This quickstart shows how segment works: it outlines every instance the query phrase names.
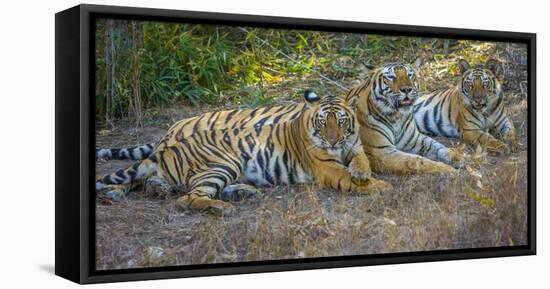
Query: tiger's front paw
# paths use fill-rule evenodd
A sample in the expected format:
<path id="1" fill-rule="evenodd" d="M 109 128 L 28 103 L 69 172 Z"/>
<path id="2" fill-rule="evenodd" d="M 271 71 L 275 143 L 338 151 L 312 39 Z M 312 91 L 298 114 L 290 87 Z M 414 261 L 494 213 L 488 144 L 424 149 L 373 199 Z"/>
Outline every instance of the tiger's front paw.
<path id="1" fill-rule="evenodd" d="M 455 168 L 461 168 L 465 166 L 466 159 L 463 154 L 459 151 L 453 148 L 450 148 L 449 151 L 449 156 L 450 162 L 449 164 L 453 166 Z"/>
<path id="2" fill-rule="evenodd" d="M 457 171 L 453 167 L 443 162 L 435 161 L 422 157 L 418 156 L 419 157 L 408 159 L 404 164 L 408 171 L 415 173 L 422 174 L 432 174 L 451 173 Z"/>
<path id="3" fill-rule="evenodd" d="M 369 194 L 383 192 L 393 189 L 393 186 L 389 182 L 377 179 L 371 178 L 366 181 L 364 181 L 355 188 L 354 187 L 353 191 L 361 193 L 365 193 Z"/>
<path id="4" fill-rule="evenodd" d="M 491 141 L 486 145 L 486 149 L 488 152 L 495 153 L 501 155 L 506 155 L 510 154 L 511 150 L 511 147 L 510 147 L 505 143 L 499 140 L 495 139 Z"/>
<path id="5" fill-rule="evenodd" d="M 364 157 L 354 157 L 348 166 L 348 171 L 354 179 L 355 178 L 361 180 L 366 180 L 370 178 L 372 173 L 369 160 L 368 160 L 365 155 Z"/>

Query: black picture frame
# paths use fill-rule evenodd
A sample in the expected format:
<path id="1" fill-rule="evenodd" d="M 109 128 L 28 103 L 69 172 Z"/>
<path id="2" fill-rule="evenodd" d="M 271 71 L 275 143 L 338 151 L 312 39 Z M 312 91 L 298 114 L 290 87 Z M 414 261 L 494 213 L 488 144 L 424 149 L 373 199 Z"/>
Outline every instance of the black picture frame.
<path id="1" fill-rule="evenodd" d="M 536 33 L 524 33 L 370 23 L 246 15 L 92 5 L 83 4 L 57 13 L 55 17 L 55 104 L 56 146 L 55 241 L 55 274 L 78 283 L 93 283 L 202 276 L 358 266 L 512 256 L 536 254 L 536 91 Z M 95 176 L 95 144 L 93 92 L 94 74 L 94 21 L 96 17 L 105 17 L 144 20 L 285 28 L 394 35 L 468 39 L 475 40 L 518 42 L 528 44 L 528 144 L 528 245 L 521 246 L 401 253 L 393 253 L 372 255 L 313 258 L 290 260 L 218 264 L 96 271 L 95 266 L 94 220 L 95 216 L 95 193 L 93 187 Z"/>

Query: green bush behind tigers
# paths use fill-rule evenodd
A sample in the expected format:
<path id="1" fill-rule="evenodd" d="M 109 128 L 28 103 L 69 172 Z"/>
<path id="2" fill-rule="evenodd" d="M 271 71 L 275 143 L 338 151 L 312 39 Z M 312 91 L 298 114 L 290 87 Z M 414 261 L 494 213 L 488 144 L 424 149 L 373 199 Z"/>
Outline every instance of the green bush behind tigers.
<path id="1" fill-rule="evenodd" d="M 115 20 L 99 20 L 96 27 L 96 113 L 100 121 L 111 120 L 130 115 L 137 116 L 147 108 L 172 104 L 183 99 L 194 105 L 201 103 L 218 103 L 222 92 L 242 90 L 251 86 L 263 85 L 277 79 L 281 73 L 296 73 L 302 75 L 308 75 L 307 69 L 320 59 L 316 58 L 325 54 L 322 47 L 312 48 L 309 43 L 326 37 L 317 32 L 282 31 L 261 29 L 240 30 L 236 27 Z M 261 39 L 266 39 L 271 45 L 296 57 L 299 63 L 290 63 L 282 60 L 280 55 L 272 49 L 267 48 Z M 307 46 L 309 52 L 302 53 Z M 252 99 L 251 104 L 260 102 Z M 253 97 L 261 97 L 258 93 Z"/>
<path id="2" fill-rule="evenodd" d="M 335 79 L 355 76 L 357 71 L 351 70 L 342 64 L 341 57 L 346 56 L 353 61 L 365 60 L 367 55 L 395 49 L 394 37 L 376 36 L 358 34 L 242 27 L 104 19 L 96 21 L 96 119 L 103 123 L 130 116 L 136 118 L 139 124 L 144 113 L 148 109 L 185 101 L 191 105 L 220 103 L 223 95 L 230 95 L 229 100 L 247 107 L 265 104 L 269 101 L 263 94 L 264 88 L 278 82 L 283 78 L 300 80 L 311 76 L 313 72 L 310 68 L 320 71 Z M 408 39 L 418 42 L 422 39 Z"/>

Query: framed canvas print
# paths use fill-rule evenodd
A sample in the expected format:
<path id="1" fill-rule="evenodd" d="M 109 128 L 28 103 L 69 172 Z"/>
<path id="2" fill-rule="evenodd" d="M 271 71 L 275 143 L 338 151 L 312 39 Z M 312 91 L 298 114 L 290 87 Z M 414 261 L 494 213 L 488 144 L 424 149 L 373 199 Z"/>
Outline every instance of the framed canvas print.
<path id="1" fill-rule="evenodd" d="M 56 13 L 56 274 L 79 283 L 89 283 L 431 261 L 535 254 L 535 96 L 536 34 L 212 13 L 89 5 L 82 5 Z"/>

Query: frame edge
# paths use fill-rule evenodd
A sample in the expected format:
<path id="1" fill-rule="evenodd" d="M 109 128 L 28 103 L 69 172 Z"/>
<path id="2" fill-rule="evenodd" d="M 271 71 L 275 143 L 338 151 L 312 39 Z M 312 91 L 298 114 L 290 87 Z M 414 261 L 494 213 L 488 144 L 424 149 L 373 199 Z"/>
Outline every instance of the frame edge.
<path id="1" fill-rule="evenodd" d="M 80 283 L 81 241 L 79 232 L 81 228 L 80 209 L 80 179 L 78 174 L 80 163 L 79 153 L 80 143 L 78 136 L 80 132 L 78 124 L 79 112 L 77 108 L 80 104 L 79 95 L 80 39 L 80 6 L 76 6 L 55 14 L 55 274 L 76 283 Z"/>

